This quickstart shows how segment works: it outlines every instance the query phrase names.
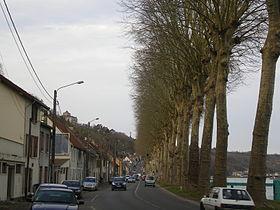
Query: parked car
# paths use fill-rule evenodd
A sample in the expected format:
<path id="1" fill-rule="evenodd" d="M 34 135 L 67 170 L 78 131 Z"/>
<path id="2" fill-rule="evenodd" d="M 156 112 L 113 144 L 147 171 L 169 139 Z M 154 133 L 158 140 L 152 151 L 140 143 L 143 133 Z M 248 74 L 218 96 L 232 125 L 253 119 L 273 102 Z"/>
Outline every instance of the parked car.
<path id="1" fill-rule="evenodd" d="M 128 182 L 128 180 L 130 176 L 131 175 L 126 175 L 125 177 L 125 181 Z"/>
<path id="2" fill-rule="evenodd" d="M 68 189 L 68 187 L 66 185 L 62 184 L 45 183 L 44 183 L 43 183 L 39 185 L 36 189 L 35 193 L 30 193 L 27 198 L 28 201 L 31 201 L 36 193 L 41 190 L 47 188 L 55 188 Z"/>
<path id="3" fill-rule="evenodd" d="M 155 184 L 156 180 L 154 176 L 152 176 L 148 175 L 150 176 L 146 176 L 145 181 L 145 187 L 148 186 L 156 187 L 155 186 Z"/>
<path id="4" fill-rule="evenodd" d="M 66 180 L 61 183 L 65 185 L 74 192 L 78 199 L 80 199 L 82 197 L 82 193 L 83 187 L 80 181 L 78 180 Z"/>
<path id="5" fill-rule="evenodd" d="M 136 181 L 136 179 L 132 176 L 130 176 L 127 181 L 129 183 L 135 183 Z"/>
<path id="6" fill-rule="evenodd" d="M 87 177 L 83 180 L 83 184 L 84 190 L 97 190 L 98 188 L 98 182 L 96 178 L 97 177 Z"/>
<path id="7" fill-rule="evenodd" d="M 231 188 L 215 187 L 210 191 L 209 195 L 205 196 L 201 199 L 200 206 L 200 210 L 227 209 L 247 209 L 251 210 L 253 209 L 255 205 L 251 197 L 245 189 Z"/>
<path id="8" fill-rule="evenodd" d="M 133 174 L 133 178 L 134 177 L 136 181 L 139 181 L 139 177 L 138 174 Z"/>
<path id="9" fill-rule="evenodd" d="M 84 201 L 80 200 L 80 201 L 77 200 L 75 195 L 73 191 L 69 189 L 57 188 L 44 188 L 37 192 L 33 199 L 32 203 L 31 210 L 54 209 L 67 210 L 69 209 L 74 210 L 78 210 L 80 204 L 84 204 Z"/>
<path id="10" fill-rule="evenodd" d="M 114 177 L 112 181 L 112 186 L 111 184 L 112 190 L 113 191 L 117 189 L 118 191 L 118 189 L 122 189 L 126 191 L 127 188 L 126 187 L 125 177 Z"/>

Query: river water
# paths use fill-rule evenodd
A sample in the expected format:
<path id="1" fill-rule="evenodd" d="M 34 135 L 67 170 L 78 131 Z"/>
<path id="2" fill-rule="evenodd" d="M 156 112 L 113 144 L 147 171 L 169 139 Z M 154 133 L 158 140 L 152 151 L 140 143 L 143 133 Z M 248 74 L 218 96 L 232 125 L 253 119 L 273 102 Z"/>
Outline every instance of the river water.
<path id="1" fill-rule="evenodd" d="M 227 178 L 227 182 L 236 183 L 247 183 L 247 178 Z M 271 186 L 267 186 L 266 189 L 266 196 L 268 200 L 273 200 L 273 187 Z M 266 183 L 273 183 L 273 180 L 268 178 L 267 177 Z M 234 186 L 240 188 L 244 188 L 244 189 L 247 187 L 243 186 Z M 230 187 L 229 185 L 228 187 Z"/>

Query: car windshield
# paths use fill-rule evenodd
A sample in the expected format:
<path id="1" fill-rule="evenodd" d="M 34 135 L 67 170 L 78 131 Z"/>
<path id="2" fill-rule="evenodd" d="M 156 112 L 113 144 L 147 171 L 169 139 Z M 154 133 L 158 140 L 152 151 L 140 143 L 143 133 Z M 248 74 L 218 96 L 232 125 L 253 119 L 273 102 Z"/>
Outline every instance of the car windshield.
<path id="1" fill-rule="evenodd" d="M 64 181 L 63 184 L 69 187 L 80 187 L 80 182 L 78 181 Z"/>
<path id="2" fill-rule="evenodd" d="M 94 178 L 86 178 L 85 177 L 84 182 L 96 182 L 96 179 Z"/>
<path id="3" fill-rule="evenodd" d="M 115 183 L 117 180 L 117 182 L 120 181 L 124 181 L 126 180 L 122 177 L 116 177 L 113 179 Z"/>
<path id="4" fill-rule="evenodd" d="M 49 190 L 40 190 L 36 195 L 34 199 L 34 202 L 43 202 L 60 203 L 73 204 L 77 204 L 77 201 L 73 192 L 67 191 Z"/>
<path id="5" fill-rule="evenodd" d="M 251 200 L 248 194 L 245 190 L 233 189 L 223 189 L 223 199 L 236 200 Z"/>
<path id="6" fill-rule="evenodd" d="M 147 180 L 154 180 L 154 177 L 153 176 L 149 176 L 148 178 L 147 176 Z"/>

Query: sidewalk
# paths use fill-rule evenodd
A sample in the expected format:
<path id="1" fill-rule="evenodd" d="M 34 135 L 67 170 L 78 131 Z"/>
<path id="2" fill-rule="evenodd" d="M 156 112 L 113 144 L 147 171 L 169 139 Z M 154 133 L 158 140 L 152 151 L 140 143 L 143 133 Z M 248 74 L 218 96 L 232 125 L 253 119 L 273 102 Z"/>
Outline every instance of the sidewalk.
<path id="1" fill-rule="evenodd" d="M 30 207 L 31 203 L 23 201 L 7 201 L 3 202 L 0 202 L 0 209 L 3 210 L 28 210 Z"/>

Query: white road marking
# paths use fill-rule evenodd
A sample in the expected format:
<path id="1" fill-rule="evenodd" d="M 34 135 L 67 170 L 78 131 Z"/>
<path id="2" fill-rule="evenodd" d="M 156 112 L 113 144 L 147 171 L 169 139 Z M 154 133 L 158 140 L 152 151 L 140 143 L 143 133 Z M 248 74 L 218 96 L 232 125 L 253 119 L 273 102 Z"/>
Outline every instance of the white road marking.
<path id="1" fill-rule="evenodd" d="M 149 201 L 144 199 L 138 195 L 137 191 L 138 191 L 140 185 L 140 181 L 139 181 L 137 186 L 134 192 L 135 195 L 137 199 L 138 199 L 146 203 L 147 204 L 159 209 L 160 209 L 160 206 L 157 205 Z"/>
<path id="2" fill-rule="evenodd" d="M 91 202 L 94 202 L 98 196 L 97 194 L 96 196 L 94 196 L 91 200 Z"/>

